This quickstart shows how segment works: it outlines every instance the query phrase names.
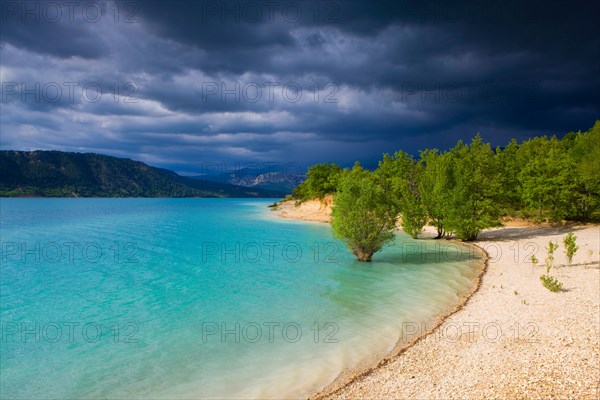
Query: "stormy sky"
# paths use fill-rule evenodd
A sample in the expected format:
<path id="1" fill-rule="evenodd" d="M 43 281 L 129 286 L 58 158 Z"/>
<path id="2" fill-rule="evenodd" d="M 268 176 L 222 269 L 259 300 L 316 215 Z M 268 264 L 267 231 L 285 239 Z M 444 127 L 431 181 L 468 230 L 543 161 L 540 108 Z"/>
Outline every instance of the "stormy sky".
<path id="1" fill-rule="evenodd" d="M 425 147 L 449 148 L 459 139 L 468 140 L 478 132 L 494 145 L 504 144 L 508 139 L 589 129 L 600 116 L 600 3 L 596 1 L 491 2 L 469 1 L 214 1 L 1 1 L 0 76 L 2 87 L 0 148 L 22 150 L 47 149 L 100 153 L 132 158 L 187 174 L 195 174 L 216 163 L 230 167 L 261 163 L 296 163 L 300 165 L 330 161 L 348 165 L 357 159 L 369 165 L 384 153 L 402 149 L 414 154 Z"/>

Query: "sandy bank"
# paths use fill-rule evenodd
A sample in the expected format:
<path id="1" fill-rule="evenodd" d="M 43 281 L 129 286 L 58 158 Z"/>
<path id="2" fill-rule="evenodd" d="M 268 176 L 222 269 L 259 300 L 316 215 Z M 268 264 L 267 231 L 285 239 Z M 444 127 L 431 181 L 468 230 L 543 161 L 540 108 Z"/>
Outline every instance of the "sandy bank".
<path id="1" fill-rule="evenodd" d="M 333 196 L 329 195 L 322 199 L 316 199 L 303 202 L 298 205 L 297 206 L 294 200 L 281 202 L 274 211 L 279 217 L 306 221 L 321 222 L 330 223 L 333 198 Z"/>

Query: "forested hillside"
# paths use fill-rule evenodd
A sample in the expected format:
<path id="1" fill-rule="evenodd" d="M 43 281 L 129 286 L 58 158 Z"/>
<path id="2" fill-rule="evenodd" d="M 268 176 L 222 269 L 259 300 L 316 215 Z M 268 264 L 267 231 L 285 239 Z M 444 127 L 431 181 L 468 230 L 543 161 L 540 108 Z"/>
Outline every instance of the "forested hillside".
<path id="1" fill-rule="evenodd" d="M 96 154 L 49 151 L 0 151 L 0 196 L 9 197 L 29 196 L 46 197 L 280 197 L 283 193 L 187 178 L 168 170 L 152 167 L 138 161 Z"/>

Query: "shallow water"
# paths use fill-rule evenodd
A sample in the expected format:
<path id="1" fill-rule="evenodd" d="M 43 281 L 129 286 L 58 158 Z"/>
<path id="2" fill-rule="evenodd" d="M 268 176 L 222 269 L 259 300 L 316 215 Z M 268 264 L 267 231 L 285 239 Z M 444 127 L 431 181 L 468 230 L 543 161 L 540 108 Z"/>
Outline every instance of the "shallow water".
<path id="1" fill-rule="evenodd" d="M 0 398 L 261 398 L 302 397 L 334 380 L 340 372 L 391 351 L 403 326 L 429 320 L 455 306 L 459 296 L 468 291 L 479 270 L 480 257 L 450 242 L 415 241 L 399 233 L 394 244 L 377 253 L 372 264 L 357 263 L 339 241 L 333 238 L 328 225 L 275 219 L 265 207 L 274 200 L 222 199 L 0 199 L 1 264 L 0 309 L 2 336 L 0 358 Z"/>

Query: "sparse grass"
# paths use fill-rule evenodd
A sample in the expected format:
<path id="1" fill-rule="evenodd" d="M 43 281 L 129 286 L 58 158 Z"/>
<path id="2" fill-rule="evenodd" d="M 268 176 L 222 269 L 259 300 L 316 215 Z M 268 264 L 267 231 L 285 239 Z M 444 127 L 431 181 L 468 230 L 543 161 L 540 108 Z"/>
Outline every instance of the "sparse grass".
<path id="1" fill-rule="evenodd" d="M 533 275 L 533 271 L 534 267 L 539 261 L 535 255 L 533 255 L 530 257 L 531 263 L 531 272 Z"/>
<path id="2" fill-rule="evenodd" d="M 533 266 L 539 262 L 539 261 L 536 257 L 535 255 L 532 255 L 530 259 L 532 264 L 532 266 Z"/>

